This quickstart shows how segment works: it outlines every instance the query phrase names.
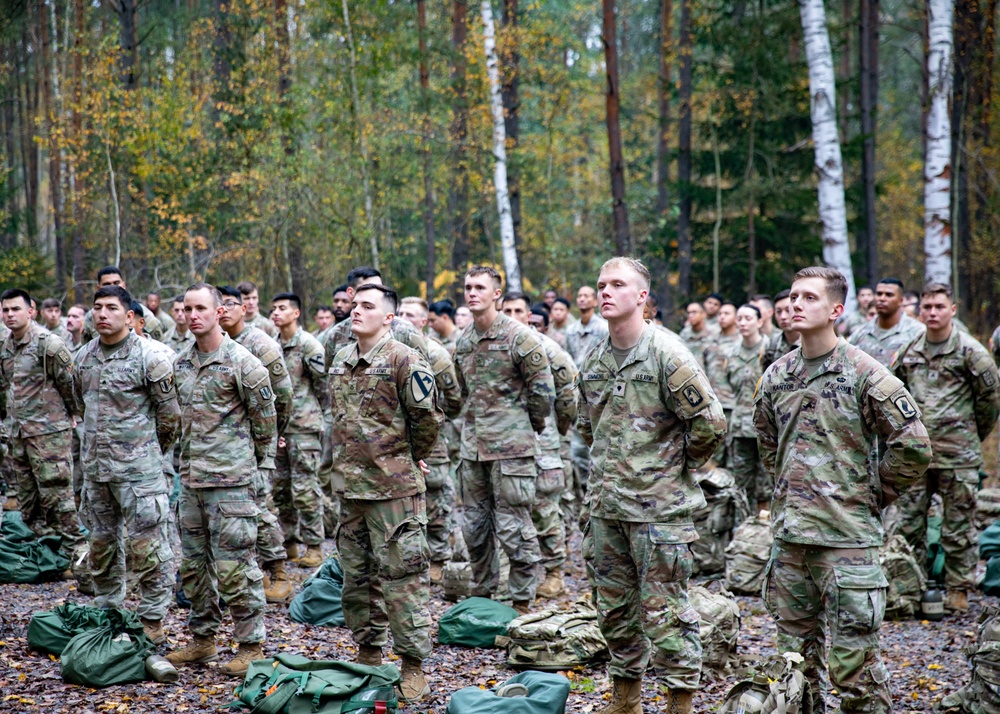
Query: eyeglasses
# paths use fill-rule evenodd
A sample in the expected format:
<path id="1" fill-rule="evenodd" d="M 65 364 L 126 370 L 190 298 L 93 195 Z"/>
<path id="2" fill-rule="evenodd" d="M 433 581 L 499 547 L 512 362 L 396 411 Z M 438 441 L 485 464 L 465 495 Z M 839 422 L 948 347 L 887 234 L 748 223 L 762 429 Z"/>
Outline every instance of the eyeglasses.
<path id="1" fill-rule="evenodd" d="M 238 303 L 233 301 L 227 301 L 222 303 L 222 306 L 227 310 L 232 310 L 241 306 L 242 303 Z"/>

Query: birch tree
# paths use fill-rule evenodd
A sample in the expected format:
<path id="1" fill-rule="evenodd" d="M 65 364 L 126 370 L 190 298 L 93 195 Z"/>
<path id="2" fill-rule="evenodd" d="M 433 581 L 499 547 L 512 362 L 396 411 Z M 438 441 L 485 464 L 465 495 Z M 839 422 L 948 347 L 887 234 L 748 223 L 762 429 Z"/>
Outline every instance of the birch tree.
<path id="1" fill-rule="evenodd" d="M 494 156 L 495 160 L 494 173 L 494 180 L 499 216 L 501 243 L 507 286 L 509 291 L 521 291 L 521 275 L 515 240 L 507 177 L 506 134 L 504 119 L 504 111 L 499 74 L 494 22 L 490 0 L 484 0 L 481 4 L 481 14 L 484 27 L 484 46 L 490 90 L 490 102 L 493 121 Z"/>
<path id="2" fill-rule="evenodd" d="M 848 312 L 856 307 L 855 289 L 848 238 L 843 178 L 843 164 L 837 124 L 836 95 L 833 62 L 823 0 L 800 0 L 800 10 L 809 75 L 810 100 L 816 170 L 818 177 L 818 194 L 819 216 L 822 229 L 823 259 L 828 266 L 840 271 L 847 278 L 848 290 L 845 308 Z"/>
<path id="3" fill-rule="evenodd" d="M 929 79 L 929 108 L 926 123 L 926 157 L 924 171 L 924 225 L 925 279 L 929 282 L 950 283 L 952 275 L 951 210 L 950 195 L 951 169 L 951 120 L 949 109 L 952 87 L 952 58 L 953 40 L 952 21 L 954 5 L 953 0 L 928 0 L 928 36 L 927 75 Z"/>

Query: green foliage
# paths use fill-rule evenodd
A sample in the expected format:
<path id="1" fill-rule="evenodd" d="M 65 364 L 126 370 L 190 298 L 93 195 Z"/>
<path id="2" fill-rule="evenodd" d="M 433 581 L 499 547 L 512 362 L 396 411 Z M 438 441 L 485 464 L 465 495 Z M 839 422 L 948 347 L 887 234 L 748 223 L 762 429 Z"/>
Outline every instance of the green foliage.
<path id="1" fill-rule="evenodd" d="M 34 295 L 38 291 L 48 287 L 47 273 L 49 268 L 44 258 L 33 248 L 25 247 L 15 247 L 11 249 L 0 251 L 0 291 L 15 287 L 23 289 Z"/>

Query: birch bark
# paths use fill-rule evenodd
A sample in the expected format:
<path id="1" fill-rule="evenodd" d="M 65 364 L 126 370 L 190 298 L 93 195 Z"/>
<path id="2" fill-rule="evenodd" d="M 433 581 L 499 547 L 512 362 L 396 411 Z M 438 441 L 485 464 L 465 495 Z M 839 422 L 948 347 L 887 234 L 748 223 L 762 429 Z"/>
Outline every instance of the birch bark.
<path id="1" fill-rule="evenodd" d="M 952 88 L 952 59 L 953 39 L 952 22 L 954 6 L 953 0 L 927 0 L 929 39 L 927 61 L 930 103 L 926 123 L 926 155 L 924 173 L 924 225 L 925 279 L 929 282 L 950 283 L 952 275 L 951 208 L 950 197 L 951 167 L 951 119 L 949 111 Z"/>

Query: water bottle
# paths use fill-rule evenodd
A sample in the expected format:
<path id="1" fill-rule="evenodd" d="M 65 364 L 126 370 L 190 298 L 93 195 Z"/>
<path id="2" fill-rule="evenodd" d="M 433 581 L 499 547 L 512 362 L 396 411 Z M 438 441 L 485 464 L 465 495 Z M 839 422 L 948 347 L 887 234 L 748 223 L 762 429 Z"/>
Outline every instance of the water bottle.
<path id="1" fill-rule="evenodd" d="M 944 600 L 943 593 L 939 585 L 935 582 L 931 581 L 928 586 L 927 590 L 923 593 L 921 600 L 921 612 L 924 618 L 929 621 L 941 621 L 944 617 Z"/>
<path id="2" fill-rule="evenodd" d="M 761 710 L 764 702 L 770 692 L 767 677 L 759 673 L 753 675 L 752 685 L 740 695 L 737 705 L 736 714 L 758 714 Z"/>
<path id="3" fill-rule="evenodd" d="M 145 661 L 145 668 L 148 675 L 157 682 L 162 683 L 176 683 L 179 679 L 179 674 L 175 667 L 164 657 L 155 654 L 149 656 Z"/>

